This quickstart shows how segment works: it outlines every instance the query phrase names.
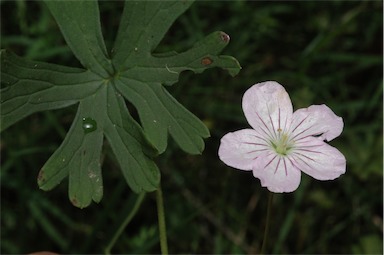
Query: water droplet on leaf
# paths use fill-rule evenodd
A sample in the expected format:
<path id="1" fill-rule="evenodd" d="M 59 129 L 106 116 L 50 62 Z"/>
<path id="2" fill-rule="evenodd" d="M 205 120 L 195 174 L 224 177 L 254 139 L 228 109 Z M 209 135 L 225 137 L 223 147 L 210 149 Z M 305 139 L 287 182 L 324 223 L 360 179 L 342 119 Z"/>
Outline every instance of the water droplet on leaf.
<path id="1" fill-rule="evenodd" d="M 97 128 L 97 123 L 94 119 L 87 117 L 88 118 L 83 118 L 82 121 L 82 127 L 85 133 L 89 133 L 95 131 Z"/>
<path id="2" fill-rule="evenodd" d="M 88 177 L 92 179 L 98 176 L 92 171 L 89 171 L 88 173 Z"/>

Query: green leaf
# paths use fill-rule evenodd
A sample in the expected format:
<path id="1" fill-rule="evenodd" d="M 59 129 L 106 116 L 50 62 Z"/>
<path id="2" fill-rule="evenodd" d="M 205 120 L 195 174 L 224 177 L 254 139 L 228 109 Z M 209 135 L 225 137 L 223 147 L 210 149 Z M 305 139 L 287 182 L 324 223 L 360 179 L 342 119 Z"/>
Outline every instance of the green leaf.
<path id="1" fill-rule="evenodd" d="M 195 44 L 192 48 L 182 53 L 172 52 L 153 55 L 152 52 L 164 36 L 165 32 L 179 14 L 185 10 L 185 1 L 157 3 L 148 5 L 148 2 L 135 2 L 127 1 L 125 7 L 115 46 L 116 55 L 113 56 L 113 62 L 117 70 L 116 87 L 138 110 L 142 126 L 151 143 L 153 143 L 160 153 L 164 152 L 167 146 L 168 132 L 180 147 L 185 151 L 192 154 L 200 154 L 204 148 L 203 138 L 209 137 L 209 131 L 199 119 L 183 107 L 163 88 L 162 84 L 171 85 L 178 81 L 179 76 L 182 71 L 188 70 L 199 73 L 209 68 L 218 67 L 228 70 L 233 77 L 242 69 L 234 57 L 218 55 L 230 41 L 229 36 L 223 32 L 214 32 Z M 146 29 L 140 31 L 138 27 L 145 27 Z M 142 12 L 148 10 L 148 14 Z"/>
<path id="2" fill-rule="evenodd" d="M 41 189 L 50 190 L 58 184 L 69 174 L 69 198 L 74 205 L 81 208 L 88 206 L 93 199 L 97 203 L 102 199 L 103 190 L 100 161 L 100 157 L 103 140 L 103 132 L 106 135 L 121 167 L 128 184 L 135 192 L 152 191 L 158 186 L 160 174 L 157 167 L 150 157 L 156 155 L 156 151 L 148 145 L 139 125 L 135 122 L 129 114 L 122 97 L 117 95 L 111 84 L 105 84 L 94 94 L 81 101 L 74 121 L 63 143 L 42 168 L 39 174 L 38 183 Z"/>
<path id="3" fill-rule="evenodd" d="M 31 114 L 39 111 L 62 108 L 77 103 L 81 99 L 95 92 L 102 83 L 101 78 L 89 71 L 83 69 L 73 68 L 57 65 L 34 61 L 29 61 L 21 58 L 12 53 L 2 49 L 0 53 L 1 63 L 1 80 L 2 84 L 1 95 L 1 132 L 23 118 Z"/>
<path id="4" fill-rule="evenodd" d="M 200 41 L 195 43 L 193 47 L 185 52 L 179 54 L 174 52 L 152 55 L 145 54 L 140 51 L 134 51 L 135 56 L 129 56 L 136 65 L 124 68 L 120 71 L 120 75 L 145 82 L 160 82 L 167 85 L 171 85 L 177 82 L 179 76 L 182 71 L 189 70 L 196 73 L 200 73 L 209 68 L 218 67 L 225 69 L 233 76 L 237 75 L 241 68 L 238 62 L 235 58 L 229 56 L 217 55 L 228 45 L 230 38 L 225 32 L 218 31 L 209 35 Z"/>
<path id="5" fill-rule="evenodd" d="M 103 192 L 100 161 L 100 157 L 103 140 L 103 133 L 102 126 L 98 126 L 96 120 L 93 124 L 94 128 L 93 132 L 88 132 L 86 128 L 90 119 L 95 116 L 101 107 L 93 105 L 92 98 L 84 99 L 80 104 L 78 111 L 70 129 L 65 139 L 61 145 L 50 158 L 40 171 L 38 179 L 38 183 L 41 189 L 45 190 L 49 190 L 53 188 L 69 175 L 69 196 L 72 203 L 76 206 L 82 208 L 88 206 L 92 200 L 98 202 L 101 200 Z"/>
<path id="6" fill-rule="evenodd" d="M 201 153 L 204 148 L 203 138 L 209 137 L 209 131 L 199 119 L 187 110 L 170 95 L 163 86 L 158 83 L 146 83 L 122 77 L 121 79 L 116 81 L 116 87 L 125 97 L 135 105 L 139 112 L 144 130 L 151 142 L 156 145 L 160 153 L 166 150 L 167 142 L 167 133 L 169 132 L 181 148 L 187 152 L 193 154 Z"/>
<path id="7" fill-rule="evenodd" d="M 113 63 L 117 69 L 125 68 L 135 66 L 135 62 L 131 60 L 138 59 L 142 55 L 149 55 L 157 46 L 173 23 L 183 12 L 189 8 L 193 1 L 134 1 L 126 0 L 125 5 L 116 40 L 113 49 Z M 142 53 L 140 55 L 136 53 Z"/>
<path id="8" fill-rule="evenodd" d="M 173 98 L 162 85 L 174 85 L 182 71 L 189 70 L 198 73 L 212 67 L 220 67 L 228 70 L 231 75 L 236 75 L 240 69 L 239 63 L 232 57 L 218 55 L 229 42 L 229 36 L 222 32 L 212 33 L 194 45 L 191 49 L 179 54 L 175 52 L 156 54 L 152 53 L 176 18 L 188 8 L 192 2 L 188 1 L 166 1 L 162 2 L 136 1 L 126 1 L 120 26 L 115 44 L 113 62 L 109 60 L 101 33 L 97 1 L 46 1 L 47 5 L 55 18 L 69 46 L 86 69 L 73 68 L 27 60 L 6 51 L 1 50 L 1 80 L 2 84 L 1 113 L 2 130 L 12 125 L 21 119 L 35 112 L 65 107 L 74 104 L 78 104 L 78 109 L 73 122 L 63 142 L 41 169 L 38 178 L 38 184 L 42 190 L 51 190 L 69 175 L 69 198 L 74 205 L 81 208 L 87 207 L 92 201 L 99 202 L 104 194 L 100 161 L 104 136 L 111 146 L 125 179 L 134 192 L 152 191 L 158 188 L 160 180 L 160 172 L 152 158 L 167 150 L 168 133 L 184 151 L 193 154 L 201 153 L 204 148 L 203 138 L 209 137 L 209 131 L 201 121 Z M 133 119 L 128 110 L 124 98 L 131 102 L 136 108 L 140 116 L 141 126 Z"/>
<path id="9" fill-rule="evenodd" d="M 72 1 L 57 1 L 47 0 L 45 2 L 55 19 L 68 45 L 84 67 L 92 71 L 105 78 L 114 72 L 107 53 L 101 30 L 100 17 L 98 3 L 97 1 L 82 0 Z"/>
<path id="10" fill-rule="evenodd" d="M 108 101 L 107 112 L 108 124 L 105 128 L 106 136 L 119 163 L 125 178 L 129 185 L 135 192 L 139 193 L 143 191 L 153 191 L 157 189 L 160 181 L 160 174 L 158 168 L 151 158 L 157 155 L 157 151 L 152 147 L 148 147 L 148 142 L 142 132 L 141 128 L 132 118 L 129 114 L 123 98 L 120 94 L 110 87 L 108 88 Z"/>

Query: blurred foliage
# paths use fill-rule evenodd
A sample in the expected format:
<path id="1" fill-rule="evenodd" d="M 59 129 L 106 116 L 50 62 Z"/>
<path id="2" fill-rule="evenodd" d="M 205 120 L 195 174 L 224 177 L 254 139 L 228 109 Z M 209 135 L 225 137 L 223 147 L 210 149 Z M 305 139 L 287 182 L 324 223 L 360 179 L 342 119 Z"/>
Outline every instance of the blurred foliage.
<path id="1" fill-rule="evenodd" d="M 295 193 L 275 195 L 268 251 L 275 253 L 324 253 L 382 254 L 383 220 L 383 136 L 382 83 L 383 5 L 381 1 L 272 2 L 221 2 L 201 1 L 194 4 L 173 26 L 157 51 L 161 52 L 170 49 L 184 50 L 210 32 L 221 30 L 231 35 L 231 42 L 224 53 L 236 57 L 244 69 L 233 79 L 224 71 L 215 69 L 196 75 L 187 72 L 182 75 L 179 83 L 168 89 L 172 94 L 205 122 L 211 132 L 211 138 L 206 140 L 206 149 L 202 156 L 191 156 L 180 151 L 174 143 L 157 161 L 162 173 L 162 181 L 171 253 L 257 253 L 260 249 L 264 229 L 267 198 L 267 192 L 250 173 L 231 169 L 218 160 L 217 151 L 220 139 L 225 133 L 249 126 L 241 110 L 241 96 L 254 83 L 273 79 L 284 85 L 291 96 L 295 109 L 325 103 L 344 119 L 345 127 L 343 134 L 332 142 L 347 157 L 347 173 L 335 181 L 321 182 L 303 175 L 301 185 Z M 34 114 L 1 134 L 1 253 L 26 253 L 42 250 L 48 250 L 60 253 L 100 253 L 131 209 L 136 198 L 122 178 L 109 147 L 104 145 L 103 163 L 104 182 L 108 188 L 101 203 L 80 211 L 68 202 L 65 182 L 52 192 L 44 192 L 38 189 L 36 181 L 37 174 L 44 162 L 59 145 L 74 116 L 75 107 L 68 109 Z M 1 1 L 1 48 L 7 48 L 27 58 L 74 66 L 80 65 L 70 52 L 53 19 L 42 2 L 24 1 Z M 116 253 L 159 253 L 155 197 L 150 195 L 112 251 Z M 100 5 L 107 47 L 113 42 L 123 3 L 101 1 Z"/>

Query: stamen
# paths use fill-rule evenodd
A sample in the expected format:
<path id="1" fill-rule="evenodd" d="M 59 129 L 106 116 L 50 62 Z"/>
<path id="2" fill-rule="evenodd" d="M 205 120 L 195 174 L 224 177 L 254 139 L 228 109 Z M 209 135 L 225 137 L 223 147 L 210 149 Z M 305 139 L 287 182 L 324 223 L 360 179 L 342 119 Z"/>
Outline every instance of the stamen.
<path id="1" fill-rule="evenodd" d="M 282 156 L 286 156 L 294 146 L 292 139 L 290 139 L 290 136 L 286 133 L 282 133 L 284 132 L 280 129 L 278 129 L 278 137 L 276 140 L 272 140 L 270 143 L 276 153 Z"/>

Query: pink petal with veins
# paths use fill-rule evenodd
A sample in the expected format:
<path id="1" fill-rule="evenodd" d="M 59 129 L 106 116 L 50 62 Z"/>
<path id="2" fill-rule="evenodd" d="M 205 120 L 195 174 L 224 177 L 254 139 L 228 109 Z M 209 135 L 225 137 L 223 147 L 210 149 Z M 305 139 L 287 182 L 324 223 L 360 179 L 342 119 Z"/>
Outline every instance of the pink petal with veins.
<path id="1" fill-rule="evenodd" d="M 278 193 L 287 192 L 291 192 L 295 191 L 298 187 L 300 183 L 301 179 L 301 172 L 298 170 L 290 159 L 286 157 L 282 157 L 274 153 L 268 152 L 262 154 L 255 162 L 253 170 L 253 176 L 260 179 L 262 187 L 267 187 L 269 191 Z"/>
<path id="2" fill-rule="evenodd" d="M 293 115 L 293 121 L 291 127 L 292 137 L 297 140 L 304 137 L 317 135 L 321 135 L 320 139 L 330 141 L 340 135 L 343 129 L 343 122 L 342 118 L 337 116 L 330 108 L 325 105 L 312 105 L 312 106 L 295 111 Z"/>
<path id="3" fill-rule="evenodd" d="M 276 133 L 278 129 L 286 129 L 291 121 L 293 109 L 291 101 L 287 92 L 279 83 L 272 81 L 265 82 L 256 84 L 246 91 L 243 97 L 242 105 L 245 116 L 250 125 L 256 130 L 261 129 L 266 136 L 271 137 L 276 137 Z"/>
<path id="4" fill-rule="evenodd" d="M 263 152 L 269 149 L 267 141 L 254 130 L 252 129 L 244 129 L 235 132 L 226 134 L 221 140 L 221 141 L 218 153 L 219 157 L 223 162 L 229 166 L 239 169 L 244 170 L 252 170 L 253 161 Z"/>
<path id="5" fill-rule="evenodd" d="M 300 170 L 318 180 L 332 180 L 336 178 L 345 173 L 346 169 L 346 160 L 344 156 L 340 151 L 324 142 L 314 137 L 306 137 L 308 138 L 303 138 L 298 146 L 289 157 L 293 160 L 295 164 Z"/>

